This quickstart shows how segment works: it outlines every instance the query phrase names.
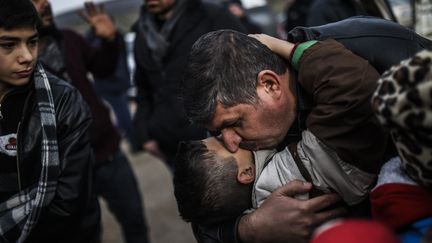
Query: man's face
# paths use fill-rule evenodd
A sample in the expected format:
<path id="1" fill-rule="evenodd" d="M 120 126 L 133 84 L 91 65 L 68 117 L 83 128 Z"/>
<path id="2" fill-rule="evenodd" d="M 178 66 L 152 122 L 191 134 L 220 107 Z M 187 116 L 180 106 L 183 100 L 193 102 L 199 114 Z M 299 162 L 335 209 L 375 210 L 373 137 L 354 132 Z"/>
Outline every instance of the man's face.
<path id="1" fill-rule="evenodd" d="M 37 60 L 38 40 L 38 34 L 35 28 L 26 27 L 10 30 L 6 30 L 0 27 L 0 82 L 14 86 L 20 86 L 28 83 L 33 72 Z"/>
<path id="2" fill-rule="evenodd" d="M 175 0 L 145 0 L 145 5 L 148 11 L 148 12 L 159 15 L 165 15 L 172 11 L 175 3 Z"/>
<path id="3" fill-rule="evenodd" d="M 212 131 L 217 131 L 221 132 L 221 137 L 227 149 L 232 152 L 237 151 L 239 147 L 251 150 L 255 150 L 273 148 L 283 140 L 291 125 L 295 117 L 295 101 L 294 96 L 290 95 L 286 101 L 281 100 L 274 100 L 263 97 L 256 105 L 245 104 L 241 104 L 228 108 L 224 107 L 220 104 L 217 105 L 214 117 L 210 124 L 206 128 Z M 280 105 L 280 101 L 285 102 Z"/>

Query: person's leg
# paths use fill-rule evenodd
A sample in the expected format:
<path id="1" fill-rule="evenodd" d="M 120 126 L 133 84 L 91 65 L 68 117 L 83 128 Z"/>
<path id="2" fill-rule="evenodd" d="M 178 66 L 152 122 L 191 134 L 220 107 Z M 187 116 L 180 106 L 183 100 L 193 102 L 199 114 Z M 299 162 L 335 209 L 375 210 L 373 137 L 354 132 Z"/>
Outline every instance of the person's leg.
<path id="1" fill-rule="evenodd" d="M 137 242 L 144 243 L 150 242 L 149 239 L 142 199 L 135 176 L 131 168 L 128 160 L 120 150 L 112 160 L 96 169 L 96 177 L 97 191 L 98 195 L 105 199 L 111 212 L 112 212 L 122 227 L 123 232 L 126 243 L 133 243 Z"/>

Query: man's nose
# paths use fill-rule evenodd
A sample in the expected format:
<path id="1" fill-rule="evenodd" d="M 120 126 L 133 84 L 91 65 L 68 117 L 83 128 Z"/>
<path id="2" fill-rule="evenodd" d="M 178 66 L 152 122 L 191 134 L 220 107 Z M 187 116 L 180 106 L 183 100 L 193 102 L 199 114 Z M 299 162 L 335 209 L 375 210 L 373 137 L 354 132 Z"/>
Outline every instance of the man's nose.
<path id="1" fill-rule="evenodd" d="M 231 152 L 233 153 L 237 151 L 242 140 L 242 139 L 234 130 L 230 129 L 223 129 L 221 132 L 222 139 L 224 143 L 226 148 Z"/>

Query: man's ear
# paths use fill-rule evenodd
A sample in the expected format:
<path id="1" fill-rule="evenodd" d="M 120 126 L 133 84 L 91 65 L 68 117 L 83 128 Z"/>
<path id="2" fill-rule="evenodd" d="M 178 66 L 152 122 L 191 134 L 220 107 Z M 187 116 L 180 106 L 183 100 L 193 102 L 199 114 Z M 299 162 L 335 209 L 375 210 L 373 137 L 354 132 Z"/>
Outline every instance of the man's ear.
<path id="1" fill-rule="evenodd" d="M 248 166 L 246 167 L 238 168 L 237 181 L 242 184 L 249 184 L 254 182 L 255 178 L 255 170 L 252 166 Z"/>
<path id="2" fill-rule="evenodd" d="M 268 70 L 263 70 L 259 72 L 257 79 L 257 89 L 258 93 L 263 92 L 270 96 L 274 98 L 276 98 L 280 97 L 281 93 L 281 83 L 282 81 L 280 77 L 274 71 Z"/>

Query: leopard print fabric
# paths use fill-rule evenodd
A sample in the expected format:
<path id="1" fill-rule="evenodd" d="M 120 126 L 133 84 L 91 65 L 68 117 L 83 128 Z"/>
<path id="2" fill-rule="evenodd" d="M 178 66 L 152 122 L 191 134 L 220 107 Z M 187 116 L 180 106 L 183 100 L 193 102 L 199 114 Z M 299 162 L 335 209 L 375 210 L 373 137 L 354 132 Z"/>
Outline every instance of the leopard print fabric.
<path id="1" fill-rule="evenodd" d="M 407 174 L 420 184 L 428 187 L 432 187 L 432 51 L 425 50 L 420 52 L 410 59 L 402 61 L 398 66 L 395 66 L 383 74 L 378 83 L 378 87 L 373 96 L 372 101 L 372 105 L 381 123 L 385 126 L 389 128 Z"/>

